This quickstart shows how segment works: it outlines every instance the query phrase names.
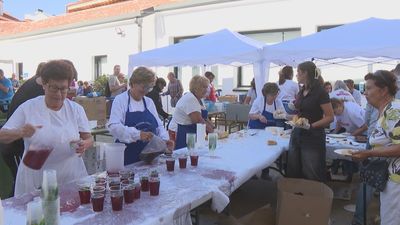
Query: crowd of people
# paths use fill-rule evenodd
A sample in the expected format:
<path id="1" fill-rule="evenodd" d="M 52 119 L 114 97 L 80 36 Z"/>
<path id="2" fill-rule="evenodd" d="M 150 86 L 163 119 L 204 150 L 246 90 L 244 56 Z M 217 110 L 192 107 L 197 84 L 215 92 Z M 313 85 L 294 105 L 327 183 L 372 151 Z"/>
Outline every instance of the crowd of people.
<path id="1" fill-rule="evenodd" d="M 261 96 L 257 96 L 254 78 L 243 104 L 251 104 L 248 126 L 252 129 L 263 129 L 268 126 L 278 126 L 289 129 L 284 120 L 292 120 L 287 167 L 287 177 L 308 179 L 323 182 L 327 181 L 326 140 L 326 132 L 338 133 L 346 132 L 354 136 L 364 135 L 368 137 L 367 151 L 353 152 L 351 165 L 357 166 L 358 162 L 370 158 L 379 157 L 389 160 L 389 177 L 386 188 L 380 193 L 382 225 L 398 224 L 400 217 L 397 212 L 400 208 L 400 163 L 400 102 L 395 98 L 398 93 L 398 80 L 396 76 L 400 70 L 400 63 L 394 71 L 379 70 L 364 77 L 365 85 L 366 109 L 362 107 L 361 94 L 355 87 L 353 80 L 337 81 L 333 84 L 324 81 L 321 72 L 313 62 L 308 61 L 298 64 L 296 76 L 298 83 L 293 81 L 294 73 L 292 66 L 284 66 L 279 72 L 279 80 L 275 82 L 267 82 L 262 86 Z M 25 163 L 20 163 L 21 159 L 26 159 L 29 151 L 34 151 L 35 146 L 42 145 L 50 139 L 46 145 L 52 152 L 43 165 L 43 169 L 56 169 L 58 182 L 61 184 L 88 175 L 80 155 L 93 144 L 88 121 L 83 108 L 72 100 L 67 98 L 72 83 L 76 81 L 77 73 L 72 62 L 65 60 L 52 60 L 39 65 L 35 76 L 28 80 L 15 92 L 13 81 L 4 77 L 4 73 L 0 69 L 0 101 L 15 93 L 14 97 L 9 99 L 8 120 L 0 130 L 0 140 L 3 157 L 16 177 L 15 194 L 19 195 L 36 189 L 35 180 L 41 179 L 41 175 Z M 188 92 L 184 94 L 184 90 L 181 83 L 171 71 L 167 76 L 169 83 L 159 77 L 150 69 L 143 67 L 136 68 L 127 82 L 119 65 L 115 65 L 113 73 L 108 78 L 107 87 L 113 100 L 110 117 L 106 126 L 116 141 L 126 144 L 124 165 L 140 161 L 139 154 L 153 137 L 157 136 L 164 141 L 169 151 L 186 147 L 186 133 L 196 133 L 196 124 L 200 123 L 205 124 L 207 133 L 213 132 L 216 127 L 210 122 L 204 101 L 216 102 L 218 98 L 213 82 L 216 75 L 208 71 L 203 76 L 197 75 L 191 78 Z M 76 95 L 87 95 L 94 90 L 88 82 L 77 81 Z M 363 224 L 363 219 L 361 207 L 363 198 L 358 197 L 356 211 L 352 224 Z M 170 104 L 174 109 L 172 115 L 164 111 L 161 97 L 170 95 Z M 168 119 L 177 132 L 172 139 L 162 121 Z M 71 142 L 78 143 L 74 153 L 68 150 Z M 373 192 L 372 188 L 367 188 L 368 201 Z"/>

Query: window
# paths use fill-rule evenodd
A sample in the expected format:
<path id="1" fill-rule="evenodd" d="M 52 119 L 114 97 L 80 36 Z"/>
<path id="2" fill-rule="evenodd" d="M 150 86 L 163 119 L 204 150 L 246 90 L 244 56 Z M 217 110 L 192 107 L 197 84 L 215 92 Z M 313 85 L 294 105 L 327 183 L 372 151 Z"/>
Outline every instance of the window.
<path id="1" fill-rule="evenodd" d="M 243 32 L 240 33 L 246 36 L 262 42 L 269 45 L 278 43 L 299 37 L 301 36 L 301 30 L 298 28 L 291 29 L 277 30 L 263 31 L 259 31 Z M 254 76 L 253 69 L 253 65 L 247 65 L 238 68 L 237 81 L 237 88 L 250 87 L 250 83 Z"/>
<path id="2" fill-rule="evenodd" d="M 101 55 L 99 56 L 95 56 L 94 59 L 94 79 L 96 79 L 102 75 L 104 75 L 103 74 L 105 70 L 106 72 L 105 67 L 107 63 L 107 55 Z"/>

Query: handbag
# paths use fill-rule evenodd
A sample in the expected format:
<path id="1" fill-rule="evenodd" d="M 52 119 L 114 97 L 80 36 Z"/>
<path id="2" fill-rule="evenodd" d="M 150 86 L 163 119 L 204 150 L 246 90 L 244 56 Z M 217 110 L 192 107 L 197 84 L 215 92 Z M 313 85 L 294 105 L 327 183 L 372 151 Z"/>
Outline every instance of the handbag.
<path id="1" fill-rule="evenodd" d="M 375 159 L 373 160 L 364 160 L 361 167 L 360 172 L 360 177 L 361 181 L 373 187 L 377 190 L 381 192 L 385 189 L 389 176 L 388 168 L 389 164 L 387 160 L 385 159 Z"/>

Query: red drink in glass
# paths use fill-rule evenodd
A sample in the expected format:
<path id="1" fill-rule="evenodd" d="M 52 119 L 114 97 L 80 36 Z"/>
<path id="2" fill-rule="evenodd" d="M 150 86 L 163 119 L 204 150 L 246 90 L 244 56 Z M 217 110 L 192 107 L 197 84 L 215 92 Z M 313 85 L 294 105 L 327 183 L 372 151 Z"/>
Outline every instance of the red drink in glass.
<path id="1" fill-rule="evenodd" d="M 175 160 L 172 158 L 168 158 L 167 157 L 166 162 L 167 171 L 171 172 L 174 171 Z"/>
<path id="2" fill-rule="evenodd" d="M 134 195 L 135 199 L 140 199 L 141 191 L 141 185 L 140 184 L 136 184 L 134 191 Z"/>
<path id="3" fill-rule="evenodd" d="M 112 210 L 115 211 L 120 211 L 122 210 L 123 202 L 123 196 L 121 195 L 114 195 L 116 196 L 111 196 Z"/>
<path id="4" fill-rule="evenodd" d="M 96 194 L 92 194 L 91 198 L 92 206 L 94 212 L 99 212 L 103 211 L 104 203 L 104 194 L 98 193 L 94 193 Z"/>
<path id="5" fill-rule="evenodd" d="M 145 192 L 149 191 L 149 186 L 148 177 L 141 177 L 140 181 L 141 183 L 141 191 Z"/>
<path id="6" fill-rule="evenodd" d="M 35 170 L 40 170 L 47 159 L 52 150 L 53 149 L 43 149 L 39 150 L 28 150 L 23 159 L 24 164 L 28 167 Z"/>
<path id="7" fill-rule="evenodd" d="M 181 169 L 185 169 L 187 164 L 187 157 L 186 156 L 184 157 L 179 157 L 179 166 Z"/>
<path id="8" fill-rule="evenodd" d="M 91 194 L 90 191 L 90 187 L 80 187 L 79 190 L 79 195 L 81 204 L 86 204 L 90 203 Z"/>
<path id="9" fill-rule="evenodd" d="M 190 156 L 191 162 L 191 166 L 197 166 L 198 164 L 198 160 L 199 156 L 197 155 L 192 155 Z"/>
<path id="10" fill-rule="evenodd" d="M 126 204 L 129 204 L 134 202 L 135 196 L 135 186 L 133 185 L 128 185 L 124 187 L 124 199 Z"/>
<path id="11" fill-rule="evenodd" d="M 150 196 L 158 196 L 159 194 L 160 182 L 159 178 L 151 178 L 149 181 Z"/>

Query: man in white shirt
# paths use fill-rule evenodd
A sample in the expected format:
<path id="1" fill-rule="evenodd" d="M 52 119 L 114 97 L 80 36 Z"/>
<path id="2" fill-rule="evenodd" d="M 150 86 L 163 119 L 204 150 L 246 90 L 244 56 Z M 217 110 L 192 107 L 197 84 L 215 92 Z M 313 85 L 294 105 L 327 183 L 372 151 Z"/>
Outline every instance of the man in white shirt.
<path id="1" fill-rule="evenodd" d="M 121 93 L 125 91 L 127 87 L 127 84 L 125 83 L 121 83 L 119 79 L 120 76 L 123 76 L 120 71 L 120 65 L 115 65 L 114 68 L 114 72 L 113 74 L 109 76 L 109 78 L 108 82 L 111 94 L 111 97 L 114 97 Z"/>
<path id="2" fill-rule="evenodd" d="M 355 100 L 357 104 L 361 105 L 361 94 L 359 90 L 358 92 L 358 90 L 354 88 L 354 81 L 351 79 L 349 79 L 344 81 L 349 89 L 350 94 L 351 93 Z"/>

